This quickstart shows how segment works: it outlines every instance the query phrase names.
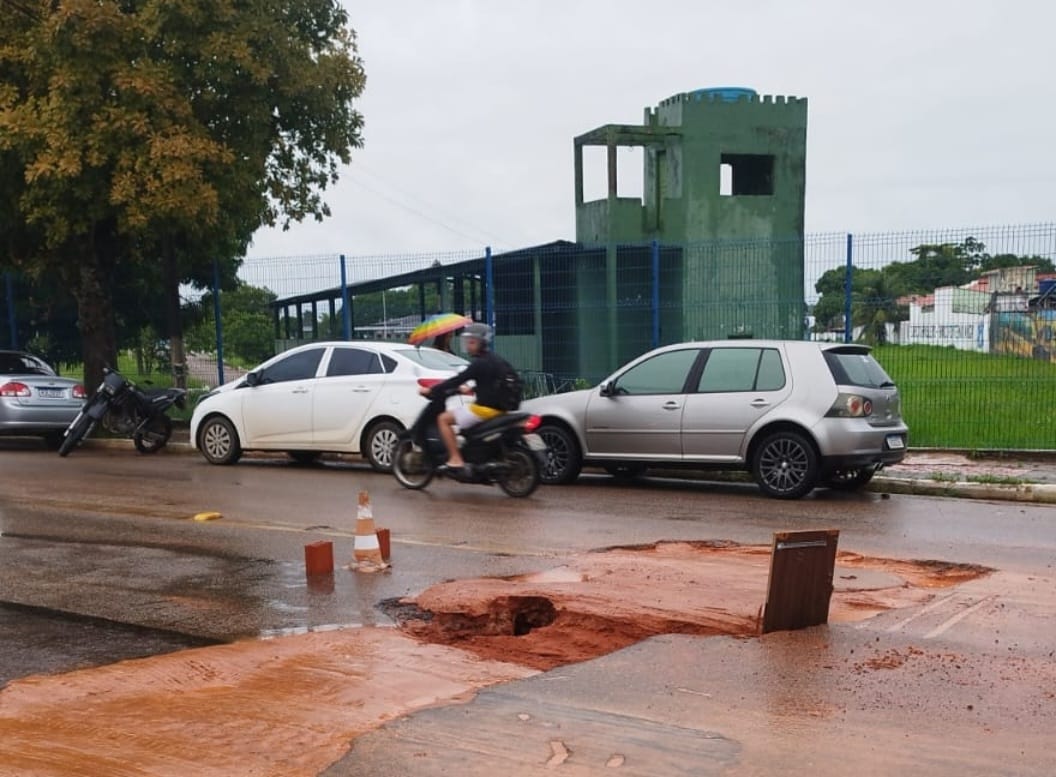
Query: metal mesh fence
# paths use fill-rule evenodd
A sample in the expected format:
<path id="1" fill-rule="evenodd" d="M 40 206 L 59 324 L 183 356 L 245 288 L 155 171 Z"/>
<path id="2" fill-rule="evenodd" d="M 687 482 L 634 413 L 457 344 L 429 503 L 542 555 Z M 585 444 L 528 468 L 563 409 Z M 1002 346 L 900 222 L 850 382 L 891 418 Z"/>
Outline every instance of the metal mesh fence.
<path id="1" fill-rule="evenodd" d="M 732 240 L 680 245 L 658 244 L 592 246 L 560 241 L 532 248 L 373 256 L 303 256 L 248 259 L 238 269 L 239 288 L 220 291 L 221 327 L 216 327 L 214 290 L 194 297 L 188 327 L 188 369 L 193 380 L 204 386 L 231 379 L 268 357 L 304 342 L 333 339 L 405 339 L 416 325 L 435 312 L 460 312 L 494 325 L 497 349 L 523 372 L 529 392 L 539 394 L 595 384 L 624 363 L 658 345 L 700 339 L 785 338 L 867 343 L 900 388 L 913 445 L 981 449 L 1050 449 L 1056 447 L 1056 415 L 1049 410 L 1056 401 L 1056 224 L 868 234 L 820 233 L 793 240 Z M 0 321 L 7 322 L 10 296 Z"/>

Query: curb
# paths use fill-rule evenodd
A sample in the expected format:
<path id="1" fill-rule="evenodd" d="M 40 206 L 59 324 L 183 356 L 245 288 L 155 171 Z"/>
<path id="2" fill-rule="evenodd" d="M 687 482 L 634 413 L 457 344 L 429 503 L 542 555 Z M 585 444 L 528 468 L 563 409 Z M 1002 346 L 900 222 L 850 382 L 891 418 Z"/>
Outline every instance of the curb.
<path id="1" fill-rule="evenodd" d="M 932 496 L 1019 502 L 1043 504 L 1056 504 L 1056 485 L 1046 484 L 1031 484 L 1009 485 L 976 483 L 964 481 L 950 482 L 938 482 L 930 480 L 893 478 L 877 476 L 867 487 L 868 491 L 924 496 Z"/>

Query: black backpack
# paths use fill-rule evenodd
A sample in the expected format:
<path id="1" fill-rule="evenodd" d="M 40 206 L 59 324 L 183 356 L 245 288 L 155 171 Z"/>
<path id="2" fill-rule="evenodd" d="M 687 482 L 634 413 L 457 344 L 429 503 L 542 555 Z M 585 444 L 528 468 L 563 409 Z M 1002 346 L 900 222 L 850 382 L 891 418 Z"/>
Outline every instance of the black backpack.
<path id="1" fill-rule="evenodd" d="M 523 382 L 517 371 L 508 362 L 502 361 L 505 368 L 503 374 L 497 379 L 496 392 L 499 402 L 499 409 L 509 412 L 519 409 L 523 393 Z"/>

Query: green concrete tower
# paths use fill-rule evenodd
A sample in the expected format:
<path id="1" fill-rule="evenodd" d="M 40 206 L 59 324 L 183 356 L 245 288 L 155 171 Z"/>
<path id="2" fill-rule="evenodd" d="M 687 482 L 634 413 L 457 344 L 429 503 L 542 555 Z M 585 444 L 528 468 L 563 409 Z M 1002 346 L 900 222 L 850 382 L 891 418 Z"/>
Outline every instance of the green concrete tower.
<path id="1" fill-rule="evenodd" d="M 605 295 L 614 303 L 618 287 L 627 285 L 626 273 L 642 271 L 620 266 L 619 246 L 657 241 L 666 246 L 680 246 L 679 252 L 665 252 L 665 320 L 663 341 L 740 336 L 801 338 L 804 314 L 803 265 L 807 104 L 806 98 L 762 96 L 746 88 L 717 88 L 677 94 L 646 110 L 643 125 L 606 125 L 575 138 L 576 232 L 579 243 L 607 248 Z M 617 198 L 616 149 L 621 146 L 644 147 L 644 198 Z M 583 201 L 583 146 L 608 147 L 608 196 L 605 200 Z M 586 324 L 595 330 L 618 331 L 612 320 L 604 327 L 595 320 Z M 618 344 L 610 343 L 608 362 L 619 356 Z M 593 268 L 593 294 L 598 295 L 599 277 Z"/>

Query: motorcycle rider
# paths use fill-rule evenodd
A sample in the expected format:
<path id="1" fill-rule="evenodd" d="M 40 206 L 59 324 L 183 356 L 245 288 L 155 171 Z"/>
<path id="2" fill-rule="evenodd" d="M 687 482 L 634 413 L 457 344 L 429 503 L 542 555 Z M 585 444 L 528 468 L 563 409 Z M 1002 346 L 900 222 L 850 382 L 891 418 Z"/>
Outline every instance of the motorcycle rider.
<path id="1" fill-rule="evenodd" d="M 490 327 L 482 323 L 473 323 L 465 327 L 460 336 L 463 348 L 470 355 L 470 364 L 460 373 L 447 380 L 428 388 L 421 388 L 419 393 L 428 398 L 434 391 L 445 393 L 457 387 L 464 394 L 476 393 L 476 401 L 468 406 L 464 405 L 442 412 L 437 419 L 438 430 L 448 452 L 448 461 L 438 469 L 458 478 L 469 474 L 457 442 L 455 425 L 463 432 L 482 421 L 489 420 L 503 414 L 497 387 L 500 381 L 512 368 L 506 361 L 490 350 L 493 334 Z M 475 390 L 464 385 L 474 380 Z"/>

